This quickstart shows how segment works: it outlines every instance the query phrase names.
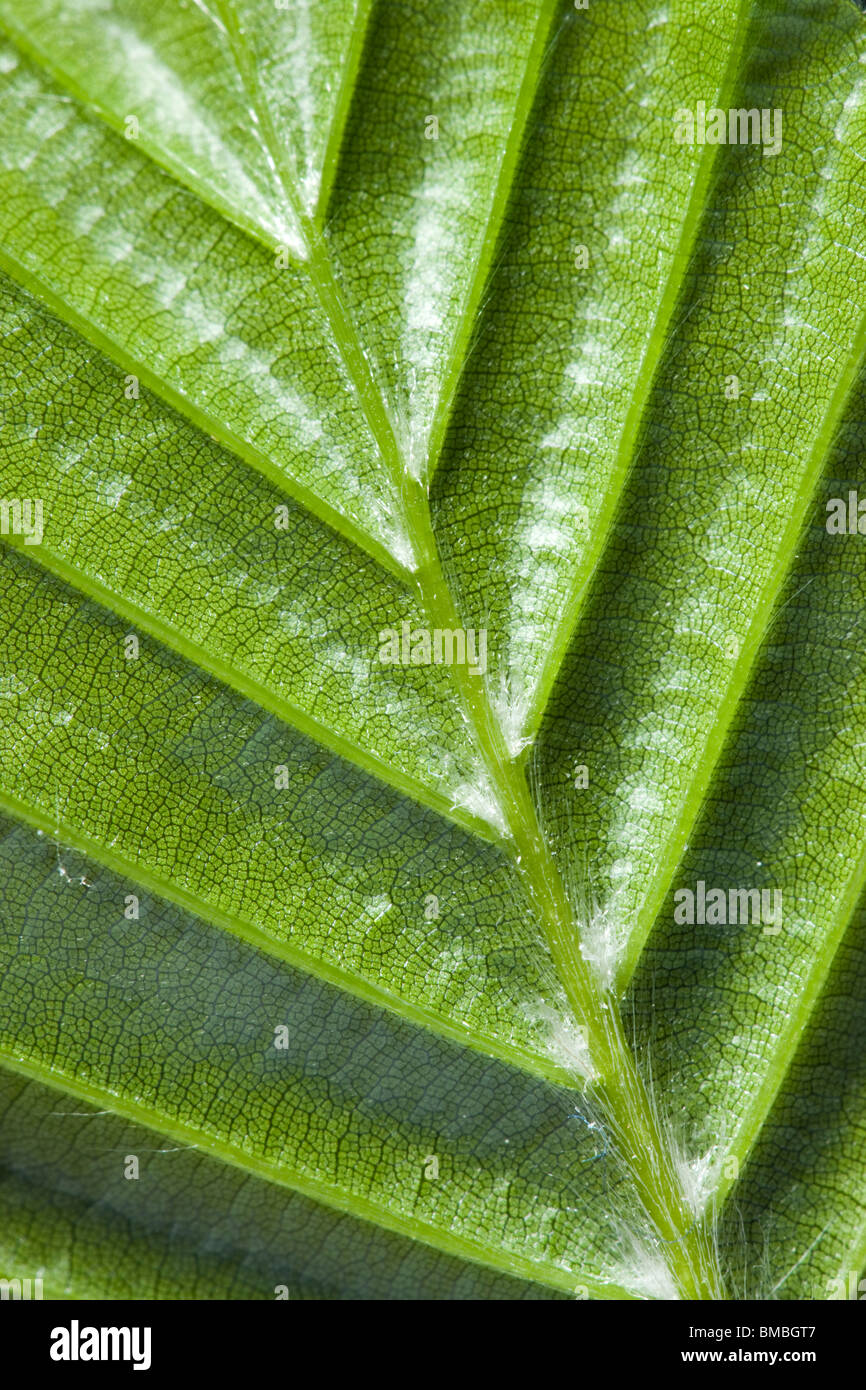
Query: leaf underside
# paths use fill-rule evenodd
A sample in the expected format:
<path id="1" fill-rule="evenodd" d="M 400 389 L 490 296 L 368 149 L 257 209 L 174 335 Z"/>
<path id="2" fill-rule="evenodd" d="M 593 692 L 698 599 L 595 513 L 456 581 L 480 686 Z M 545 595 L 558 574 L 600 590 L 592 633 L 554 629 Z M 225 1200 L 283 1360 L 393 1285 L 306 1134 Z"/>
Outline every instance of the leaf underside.
<path id="1" fill-rule="evenodd" d="M 866 29 L 848 0 L 649 3 L 451 0 L 208 0 L 0 0 L 0 500 L 0 1276 L 41 1277 L 50 1298 L 846 1298 L 866 1265 L 866 535 L 829 526 L 827 505 L 866 489 Z M 779 922 L 680 923 L 674 896 L 697 885 L 777 895 Z M 714 143 L 675 139 L 678 112 L 775 112 L 781 138 Z M 404 632 L 469 634 L 467 660 L 411 659 Z M 42 525 L 28 530 L 14 500 L 40 501 Z"/>

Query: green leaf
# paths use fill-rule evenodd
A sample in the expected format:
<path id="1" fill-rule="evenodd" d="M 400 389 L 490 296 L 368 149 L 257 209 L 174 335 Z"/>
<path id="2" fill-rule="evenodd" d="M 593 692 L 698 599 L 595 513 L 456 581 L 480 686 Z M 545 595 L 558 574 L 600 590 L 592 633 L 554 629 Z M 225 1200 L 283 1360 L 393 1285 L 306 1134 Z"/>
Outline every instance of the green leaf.
<path id="1" fill-rule="evenodd" d="M 60 1298 L 855 1298 L 866 1259 L 866 1089 L 863 1068 L 866 763 L 865 542 L 855 523 L 866 427 L 866 235 L 861 192 L 866 129 L 866 30 L 848 0 L 656 4 L 322 0 L 317 4 L 0 1 L 0 349 L 4 370 L 0 456 L 0 1271 Z M 676 138 L 697 103 L 722 110 L 728 144 Z M 683 920 L 682 901 L 701 883 L 746 920 Z M 851 532 L 830 526 L 834 498 L 855 509 Z"/>

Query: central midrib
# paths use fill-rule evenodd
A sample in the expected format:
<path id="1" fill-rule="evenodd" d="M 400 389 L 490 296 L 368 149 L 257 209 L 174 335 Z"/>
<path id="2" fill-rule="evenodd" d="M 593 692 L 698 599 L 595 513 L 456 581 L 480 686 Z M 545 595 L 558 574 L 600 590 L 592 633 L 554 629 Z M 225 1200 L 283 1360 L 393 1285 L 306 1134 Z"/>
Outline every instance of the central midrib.
<path id="1" fill-rule="evenodd" d="M 536 908 L 559 975 L 579 1025 L 587 1031 L 591 1057 L 605 1060 L 597 1075 L 599 1094 L 609 1099 L 614 1132 L 630 1156 L 626 1161 L 644 1206 L 663 1243 L 665 1257 L 678 1288 L 687 1297 L 712 1298 L 721 1296 L 721 1282 L 708 1234 L 692 1216 L 646 1090 L 616 1016 L 616 1002 L 605 1000 L 579 949 L 580 931 L 557 867 L 543 836 L 522 770 L 512 758 L 483 681 L 459 665 L 449 666 L 490 783 L 496 792 L 513 864 L 528 887 L 529 900 Z M 415 554 L 413 569 L 420 604 L 433 629 L 461 627 L 461 615 L 442 573 L 426 487 L 414 478 L 408 460 L 403 456 L 390 414 L 364 354 L 323 240 L 311 239 L 308 268 L 389 473 L 394 494 L 400 498 L 405 535 Z M 297 204 L 267 109 L 261 98 L 236 24 L 233 38 L 242 74 L 258 111 L 261 128 L 293 209 Z M 231 0 L 221 0 L 221 10 L 231 18 Z"/>

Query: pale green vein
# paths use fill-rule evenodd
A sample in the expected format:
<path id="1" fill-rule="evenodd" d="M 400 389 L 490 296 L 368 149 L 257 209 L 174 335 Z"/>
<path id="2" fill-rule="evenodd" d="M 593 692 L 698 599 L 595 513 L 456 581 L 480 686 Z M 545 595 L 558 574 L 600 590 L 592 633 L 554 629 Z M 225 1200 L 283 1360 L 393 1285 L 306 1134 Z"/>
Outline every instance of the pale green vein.
<path id="1" fill-rule="evenodd" d="M 81 854 L 147 891 L 245 942 L 269 956 L 336 987 L 365 1002 L 386 1009 L 409 1022 L 494 1059 L 515 1065 L 521 1070 L 571 1088 L 580 1086 L 574 1077 L 543 1055 L 480 1032 L 432 1009 L 407 1000 L 367 978 L 311 954 L 262 930 L 246 918 L 221 908 L 92 837 L 53 814 L 0 788 L 0 809 L 49 836 L 57 844 Z"/>
<path id="2" fill-rule="evenodd" d="M 261 134 L 264 149 L 285 198 L 287 210 L 298 223 L 306 243 L 307 258 L 294 262 L 298 271 L 307 273 L 316 297 L 331 327 L 335 343 L 391 479 L 398 508 L 401 495 L 402 468 L 394 429 L 381 392 L 377 389 L 317 228 L 304 214 L 267 106 L 262 97 L 253 60 L 229 0 L 218 0 L 220 12 Z M 272 461 L 154 373 L 143 363 L 137 363 L 103 328 L 71 308 L 35 275 L 0 248 L 0 266 L 91 342 L 122 364 L 128 361 L 145 385 L 263 474 L 348 539 L 361 546 L 393 573 L 403 574 L 414 566 L 411 553 L 395 554 L 276 467 Z M 60 72 L 56 74 L 40 52 L 30 55 L 73 92 L 78 100 L 116 130 L 119 122 L 111 113 L 94 104 Z M 158 165 L 179 177 L 149 146 L 143 150 Z M 233 220 L 224 208 L 203 197 L 220 214 Z M 273 236 L 268 236 L 263 243 L 273 250 Z"/>
<path id="3" fill-rule="evenodd" d="M 216 1136 L 154 1111 L 141 1102 L 67 1074 L 29 1058 L 2 1051 L 0 1063 L 9 1070 L 105 1110 L 108 1106 L 115 1114 L 251 1174 L 290 1189 L 324 1205 L 459 1258 L 479 1263 L 495 1270 L 570 1293 L 582 1284 L 594 1299 L 633 1299 L 629 1291 L 546 1261 L 535 1261 L 517 1254 L 401 1214 L 393 1209 L 289 1167 L 264 1160 Z"/>
<path id="4" fill-rule="evenodd" d="M 219 191 L 162 145 L 150 139 L 145 124 L 135 142 L 137 151 L 144 153 L 158 167 L 170 175 L 212 209 L 270 251 L 274 250 L 275 238 L 272 230 L 263 226 L 231 200 L 222 196 Z M 101 104 L 77 82 L 69 72 L 53 60 L 50 52 L 33 43 L 26 30 L 17 25 L 8 15 L 0 14 L 0 31 L 35 65 L 50 76 L 55 83 L 65 89 L 75 101 L 125 140 L 124 116 Z"/>
<path id="5" fill-rule="evenodd" d="M 229 39 L 236 65 L 251 104 L 251 114 L 261 137 L 263 149 L 272 171 L 284 194 L 287 211 L 303 232 L 308 248 L 310 240 L 309 232 L 311 224 L 307 218 L 295 184 L 295 171 L 288 163 L 258 81 L 256 58 L 247 41 L 243 27 L 235 11 L 233 0 L 214 0 L 219 18 Z"/>
<path id="6" fill-rule="evenodd" d="M 27 545 L 23 537 L 4 536 L 1 544 L 16 550 L 71 586 L 78 592 L 118 616 L 260 707 L 300 733 L 407 798 L 490 843 L 499 843 L 495 828 L 456 803 L 450 796 L 409 776 L 402 767 L 388 763 L 317 720 L 305 710 L 285 699 L 267 686 L 187 637 L 181 629 L 134 603 L 69 562 L 44 542 L 37 546 Z"/>
<path id="7" fill-rule="evenodd" d="M 442 380 L 428 442 L 426 478 L 429 482 L 435 473 L 461 375 L 465 367 L 467 352 L 518 166 L 528 123 L 544 66 L 550 55 L 551 29 L 558 10 L 557 0 L 543 0 L 517 98 L 512 123 L 493 193 L 490 213 L 485 228 L 481 248 L 454 333 Z"/>
<path id="8" fill-rule="evenodd" d="M 866 887 L 866 850 L 864 850 L 839 900 L 828 932 L 824 937 L 821 953 L 815 961 L 802 988 L 796 994 L 794 1007 L 788 1013 L 762 1082 L 753 1095 L 725 1151 L 725 1157 L 735 1156 L 741 1169 L 759 1135 L 789 1071 L 804 1032 L 822 996 L 833 962 Z M 723 1171 L 711 1199 L 721 1205 L 736 1179 L 725 1177 Z M 866 1262 L 865 1246 L 861 1264 Z"/>
<path id="9" fill-rule="evenodd" d="M 135 375 L 145 388 L 208 436 L 215 440 L 346 541 L 370 555 L 384 570 L 405 581 L 407 570 L 380 542 L 299 482 L 251 443 L 228 428 L 219 418 L 169 383 L 143 360 L 136 357 L 100 324 L 77 310 L 29 268 L 10 254 L 7 248 L 0 244 L 0 268 L 55 315 L 127 373 Z"/>
<path id="10" fill-rule="evenodd" d="M 397 441 L 397 435 L 382 392 L 374 378 L 322 237 L 301 208 L 294 182 L 293 171 L 287 162 L 257 78 L 255 63 L 235 14 L 232 0 L 217 0 L 265 149 L 285 196 L 287 210 L 296 218 L 305 241 L 307 254 L 303 264 L 322 309 L 327 318 L 343 364 L 353 385 L 367 423 L 376 442 L 393 490 L 395 503 L 404 526 L 403 542 L 407 553 L 400 558 L 408 569 L 417 569 L 417 562 L 403 502 L 403 482 L 406 472 Z"/>
<path id="11" fill-rule="evenodd" d="M 707 197 L 721 146 L 704 145 L 675 251 L 656 314 L 649 331 L 599 513 L 591 531 L 573 587 L 550 640 L 547 655 L 527 712 L 522 735 L 529 745 L 535 739 L 557 675 L 577 627 L 588 589 L 604 552 L 626 482 L 636 459 L 642 424 L 652 392 L 653 383 L 665 349 L 706 206 Z M 741 0 L 730 28 L 733 43 L 719 87 L 715 104 L 727 108 L 736 84 L 756 0 Z"/>
<path id="12" fill-rule="evenodd" d="M 696 769 L 676 822 L 658 858 L 657 869 L 637 913 L 618 975 L 618 988 L 624 991 L 637 965 L 645 943 L 665 899 L 703 804 L 737 711 L 755 669 L 783 585 L 793 567 L 798 550 L 798 542 L 846 406 L 866 356 L 866 314 L 860 322 L 815 439 L 776 551 L 776 561 L 765 583 L 716 716 L 715 722 L 694 765 Z"/>
<path id="13" fill-rule="evenodd" d="M 339 90 L 333 110 L 331 123 L 321 171 L 321 179 L 315 215 L 316 226 L 320 229 L 326 218 L 333 184 L 339 165 L 340 151 L 358 72 L 364 48 L 373 0 L 357 0 L 350 42 L 343 66 Z"/>

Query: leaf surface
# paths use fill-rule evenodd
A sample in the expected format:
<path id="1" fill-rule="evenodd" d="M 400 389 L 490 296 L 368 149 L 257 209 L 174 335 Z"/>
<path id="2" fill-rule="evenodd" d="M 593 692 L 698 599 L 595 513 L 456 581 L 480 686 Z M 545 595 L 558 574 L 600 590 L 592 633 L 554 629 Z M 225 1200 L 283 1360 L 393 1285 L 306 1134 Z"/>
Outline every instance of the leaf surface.
<path id="1" fill-rule="evenodd" d="M 862 174 L 866 137 L 866 32 L 844 0 L 713 5 L 472 3 L 156 4 L 0 0 L 0 350 L 4 371 L 0 493 L 43 502 L 41 535 L 4 525 L 0 573 L 0 1019 L 0 1262 L 11 1277 L 43 1269 L 51 1297 L 409 1298 L 848 1297 L 866 1259 L 862 1074 L 864 830 L 863 537 L 828 530 L 827 502 L 857 491 L 866 425 L 866 293 Z M 698 884 L 781 896 L 779 922 L 678 923 L 675 895 Z M 697 103 L 782 119 L 746 144 L 677 142 L 677 116 Z M 417 631 L 485 636 L 484 660 L 411 658 Z"/>

